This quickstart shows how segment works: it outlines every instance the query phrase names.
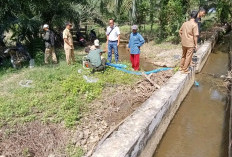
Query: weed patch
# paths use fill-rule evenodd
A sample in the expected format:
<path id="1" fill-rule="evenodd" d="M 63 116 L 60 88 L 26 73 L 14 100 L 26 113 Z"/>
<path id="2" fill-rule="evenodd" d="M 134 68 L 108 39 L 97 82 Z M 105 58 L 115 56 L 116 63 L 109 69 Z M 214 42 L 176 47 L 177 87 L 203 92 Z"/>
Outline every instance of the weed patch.
<path id="1" fill-rule="evenodd" d="M 84 70 L 80 63 L 71 66 L 67 66 L 64 60 L 61 60 L 59 65 L 36 66 L 33 70 L 29 69 L 24 69 L 22 74 L 20 70 L 15 78 L 13 73 L 7 80 L 9 80 L 2 85 L 0 99 L 1 103 L 0 108 L 0 126 L 11 124 L 22 123 L 38 120 L 42 121 L 45 123 L 59 123 L 64 122 L 66 127 L 71 127 L 76 125 L 83 115 L 88 109 L 87 104 L 98 98 L 101 98 L 103 89 L 107 86 L 112 86 L 115 84 L 119 85 L 126 84 L 131 84 L 138 80 L 138 77 L 118 71 L 113 68 L 107 68 L 106 73 L 96 73 L 92 75 L 89 70 Z M 34 80 L 30 88 L 26 88 L 19 85 L 20 80 Z M 87 83 L 83 76 L 84 74 L 88 77 L 93 77 L 98 79 L 98 82 L 94 83 Z M 82 69 L 82 73 L 77 73 L 78 69 Z M 42 65 L 42 56 L 41 58 L 41 64 L 36 65 Z M 76 60 L 80 60 L 79 56 Z"/>

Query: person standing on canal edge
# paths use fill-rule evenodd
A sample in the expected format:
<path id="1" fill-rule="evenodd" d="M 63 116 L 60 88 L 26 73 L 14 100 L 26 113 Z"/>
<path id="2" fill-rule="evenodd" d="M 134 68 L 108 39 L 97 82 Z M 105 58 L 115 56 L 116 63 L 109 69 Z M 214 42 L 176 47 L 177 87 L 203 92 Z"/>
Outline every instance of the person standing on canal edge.
<path id="1" fill-rule="evenodd" d="M 55 41 L 54 32 L 53 32 L 49 29 L 49 25 L 45 24 L 44 24 L 43 28 L 45 32 L 45 34 L 43 38 L 43 39 L 45 42 L 45 55 L 44 60 L 46 65 L 47 63 L 48 65 L 50 56 L 52 56 L 52 60 L 54 64 L 57 64 L 57 58 L 55 52 L 55 47 L 54 49 L 55 43 Z"/>
<path id="2" fill-rule="evenodd" d="M 75 60 L 74 49 L 73 43 L 73 40 L 72 35 L 70 31 L 72 27 L 72 25 L 69 21 L 67 24 L 66 22 L 66 28 L 63 32 L 64 46 L 64 48 L 66 56 L 66 61 L 69 66 L 71 63 L 71 59 L 74 64 Z"/>
<path id="3" fill-rule="evenodd" d="M 130 59 L 132 64 L 132 68 L 136 71 L 140 70 L 139 69 L 140 61 L 140 47 L 144 44 L 145 40 L 144 39 L 137 31 L 138 27 L 137 25 L 133 25 L 132 28 L 132 34 L 131 32 L 130 37 L 128 47 L 130 50 Z"/>
<path id="4" fill-rule="evenodd" d="M 189 66 L 192 60 L 192 56 L 193 56 L 194 49 L 197 49 L 197 41 L 199 34 L 198 26 L 196 22 L 195 21 L 195 16 L 197 12 L 195 11 L 194 10 L 191 14 L 191 19 L 183 24 L 181 28 L 180 29 L 179 34 L 181 38 L 182 48 L 183 52 L 180 65 L 180 70 L 184 73 L 189 73 Z"/>
<path id="5" fill-rule="evenodd" d="M 114 21 L 115 20 L 111 19 L 109 21 L 109 26 L 107 28 L 106 32 L 107 38 L 108 54 L 108 59 L 111 64 L 112 56 L 112 49 L 114 49 L 115 61 L 117 64 L 118 62 L 119 56 L 118 51 L 118 47 L 120 43 L 120 30 L 118 26 L 114 25 Z"/>
<path id="6" fill-rule="evenodd" d="M 201 29 L 201 18 L 205 16 L 206 14 L 206 10 L 204 8 L 200 8 L 198 12 L 197 14 L 196 12 L 195 21 L 198 25 L 199 36 L 198 37 L 198 43 L 202 42 L 201 41 L 200 37 Z"/>

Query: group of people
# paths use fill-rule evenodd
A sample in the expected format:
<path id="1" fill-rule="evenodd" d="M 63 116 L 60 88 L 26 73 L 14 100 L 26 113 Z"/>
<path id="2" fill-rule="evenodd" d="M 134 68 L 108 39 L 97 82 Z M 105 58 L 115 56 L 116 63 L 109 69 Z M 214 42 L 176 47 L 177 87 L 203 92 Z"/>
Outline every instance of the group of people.
<path id="1" fill-rule="evenodd" d="M 45 40 L 45 55 L 44 60 L 46 65 L 47 63 L 48 65 L 50 56 L 52 56 L 52 60 L 55 64 L 57 63 L 57 59 L 55 51 L 55 37 L 54 32 L 53 32 L 49 29 L 49 25 L 45 24 L 43 27 L 45 33 L 43 37 L 44 42 Z M 64 31 L 63 30 L 64 48 L 66 57 L 66 61 L 69 66 L 71 63 L 71 62 L 75 63 L 74 47 L 73 43 L 73 39 L 72 35 L 70 31 L 72 29 L 72 25 L 69 21 L 67 24 L 66 22 L 66 27 Z"/>
<path id="2" fill-rule="evenodd" d="M 181 27 L 179 33 L 181 40 L 183 52 L 180 65 L 180 70 L 184 73 L 189 73 L 189 65 L 191 64 L 193 53 L 197 48 L 200 40 L 199 36 L 200 34 L 201 18 L 207 13 L 203 8 L 198 11 L 193 11 L 190 16 L 190 20 L 184 23 Z M 99 41 L 97 38 L 94 42 L 94 45 L 86 49 L 87 54 L 87 59 L 89 62 L 89 67 L 93 68 L 92 72 L 100 71 L 104 71 L 108 59 L 109 64 L 112 62 L 112 52 L 114 52 L 115 58 L 115 62 L 118 63 L 119 61 L 119 57 L 118 48 L 120 44 L 120 31 L 119 27 L 114 24 L 114 20 L 110 18 L 109 23 L 106 32 L 107 40 L 106 49 L 108 49 L 108 54 L 107 60 L 100 55 L 105 52 L 100 47 Z M 136 25 L 131 26 L 132 32 L 129 39 L 128 50 L 130 53 L 130 57 L 132 68 L 137 72 L 140 68 L 140 48 L 145 42 L 145 41 L 141 34 L 137 32 L 138 28 L 139 27 Z M 72 23 L 68 22 L 64 31 L 63 32 L 64 48 L 66 57 L 66 61 L 68 65 L 75 62 L 73 39 L 72 35 L 70 31 L 72 28 Z M 45 53 L 45 64 L 48 64 L 48 60 L 51 55 L 53 63 L 57 63 L 57 60 L 54 47 L 54 33 L 48 29 L 50 28 L 46 23 L 43 28 L 45 31 L 44 39 L 46 48 Z"/>
<path id="3" fill-rule="evenodd" d="M 108 57 L 107 57 L 110 64 L 112 61 L 112 51 L 114 51 L 115 58 L 115 62 L 118 63 L 119 59 L 118 47 L 120 44 L 120 31 L 119 27 L 114 24 L 114 20 L 110 18 L 109 22 L 109 26 L 108 26 L 106 31 L 107 41 L 107 45 L 106 49 L 108 49 Z M 140 70 L 139 69 L 140 48 L 144 43 L 145 41 L 143 37 L 137 32 L 138 28 L 138 26 L 133 24 L 132 28 L 132 32 L 130 35 L 129 43 L 128 45 L 128 49 L 130 52 L 130 59 L 132 64 L 132 68 L 136 71 Z M 95 40 L 94 44 L 94 48 L 90 48 L 87 58 L 90 62 L 90 64 L 93 68 L 92 72 L 105 70 L 105 65 L 107 60 L 101 57 L 102 53 L 107 52 L 102 50 L 101 50 L 99 46 L 99 40 Z M 99 64 L 96 64 L 96 60 L 98 60 L 97 63 Z"/>
<path id="4" fill-rule="evenodd" d="M 114 24 L 114 20 L 110 18 L 109 22 L 109 26 L 107 28 L 106 32 L 107 40 L 108 58 L 108 62 L 111 63 L 112 61 L 112 57 L 113 51 L 115 56 L 115 61 L 117 64 L 119 60 L 118 47 L 120 43 L 120 31 L 119 27 Z M 138 69 L 139 71 L 139 60 L 140 48 L 144 43 L 145 42 L 143 37 L 137 32 L 138 28 L 136 25 L 133 25 L 128 46 L 130 53 L 130 57 L 133 69 L 137 71 Z M 107 52 L 100 49 L 99 41 L 97 38 L 94 42 L 94 45 L 87 49 L 88 54 L 87 59 L 89 60 L 90 64 L 89 64 L 92 69 L 93 67 L 93 72 L 105 70 L 105 65 L 107 61 L 107 60 L 101 57 L 102 53 Z M 54 45 L 55 45 L 54 40 L 54 33 L 49 29 L 49 25 L 45 24 L 43 27 L 45 34 L 43 38 L 45 42 L 45 64 L 49 64 L 49 57 L 52 56 L 52 59 L 53 63 L 57 63 L 57 57 L 56 57 Z M 75 62 L 74 48 L 73 43 L 73 39 L 72 35 L 70 31 L 72 28 L 72 23 L 68 22 L 64 31 L 63 30 L 64 48 L 66 57 L 66 61 L 69 66 L 73 62 Z"/>

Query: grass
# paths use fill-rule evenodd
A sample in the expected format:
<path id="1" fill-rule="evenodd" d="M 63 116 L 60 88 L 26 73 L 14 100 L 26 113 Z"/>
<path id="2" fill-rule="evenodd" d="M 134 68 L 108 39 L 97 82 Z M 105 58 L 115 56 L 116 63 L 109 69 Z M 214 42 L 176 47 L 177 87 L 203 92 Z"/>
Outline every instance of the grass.
<path id="1" fill-rule="evenodd" d="M 101 94 L 106 85 L 111 84 L 117 84 L 121 85 L 126 84 L 131 84 L 139 78 L 119 71 L 118 71 L 113 68 L 108 68 L 105 73 L 96 73 L 92 76 L 89 70 L 84 70 L 80 61 L 82 56 L 76 56 L 78 63 L 67 67 L 64 57 L 64 51 L 58 51 L 60 62 L 58 65 L 48 65 L 46 66 L 42 64 L 43 60 L 43 53 L 38 53 L 36 59 L 37 66 L 33 69 L 24 68 L 18 71 L 10 69 L 6 72 L 2 72 L 3 74 L 0 78 L 0 86 L 1 84 L 0 95 L 0 126 L 7 125 L 13 125 L 17 123 L 23 123 L 38 120 L 48 123 L 64 123 L 66 127 L 71 127 L 76 125 L 84 113 L 88 111 L 88 107 L 87 104 L 90 103 L 96 99 L 101 98 Z M 18 83 L 22 80 L 32 80 L 33 82 L 30 88 L 21 87 Z M 97 78 L 100 80 L 96 83 L 87 83 L 83 76 L 84 75 L 91 77 Z M 82 73 L 77 73 L 78 69 L 82 69 Z"/>
<path id="2" fill-rule="evenodd" d="M 79 147 L 75 147 L 74 145 L 69 144 L 66 149 L 67 154 L 71 157 L 82 157 L 84 155 L 84 151 L 80 148 Z"/>

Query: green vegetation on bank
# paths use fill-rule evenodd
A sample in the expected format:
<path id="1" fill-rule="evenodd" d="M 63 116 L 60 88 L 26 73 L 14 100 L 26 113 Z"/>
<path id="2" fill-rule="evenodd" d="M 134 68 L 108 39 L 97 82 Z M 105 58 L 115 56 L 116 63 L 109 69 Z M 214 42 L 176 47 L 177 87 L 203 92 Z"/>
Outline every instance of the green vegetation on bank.
<path id="1" fill-rule="evenodd" d="M 59 123 L 63 121 L 68 128 L 78 123 L 78 121 L 88 109 L 88 104 L 93 102 L 97 98 L 101 98 L 101 95 L 106 86 L 110 86 L 115 84 L 120 85 L 127 84 L 131 84 L 138 80 L 138 77 L 121 72 L 113 68 L 109 68 L 103 73 L 90 74 L 90 70 L 83 70 L 81 62 L 81 56 L 76 56 L 78 64 L 68 66 L 61 55 L 61 62 L 57 65 L 45 65 L 36 67 L 32 69 L 23 69 L 15 73 L 8 73 L 2 76 L 2 78 L 8 78 L 0 80 L 0 103 L 1 101 L 0 110 L 0 126 L 8 124 L 14 124 L 20 122 L 27 122 L 35 120 L 40 120 L 44 122 L 48 122 Z M 20 86 L 19 81 L 32 80 L 33 82 L 29 88 Z M 98 82 L 94 83 L 87 83 L 83 76 L 84 75 L 91 78 L 98 78 Z M 79 69 L 81 69 L 82 73 L 78 73 Z M 41 61 L 36 60 L 37 63 Z M 41 60 L 43 54 L 41 54 Z"/>
<path id="2" fill-rule="evenodd" d="M 11 30 L 13 33 L 12 39 L 15 39 L 18 35 L 22 35 L 27 44 L 31 46 L 34 39 L 38 38 L 41 27 L 44 23 L 50 24 L 51 28 L 59 32 L 64 29 L 64 23 L 69 20 L 75 24 L 75 29 L 81 26 L 90 25 L 97 25 L 96 30 L 102 29 L 98 32 L 102 32 L 108 24 L 108 19 L 111 18 L 115 19 L 120 26 L 136 24 L 140 26 L 150 25 L 144 29 L 152 32 L 155 30 L 157 37 L 161 39 L 166 39 L 174 41 L 178 40 L 178 31 L 182 23 L 190 16 L 188 16 L 191 11 L 200 9 L 198 7 L 203 7 L 208 11 L 214 12 L 214 21 L 220 23 L 227 22 L 231 22 L 232 12 L 232 1 L 230 0 L 217 1 L 213 0 L 137 0 L 75 0 L 46 0 L 38 2 L 37 0 L 6 0 L 0 2 L 0 20 L 3 24 L 0 24 L 0 35 L 7 31 Z"/>

